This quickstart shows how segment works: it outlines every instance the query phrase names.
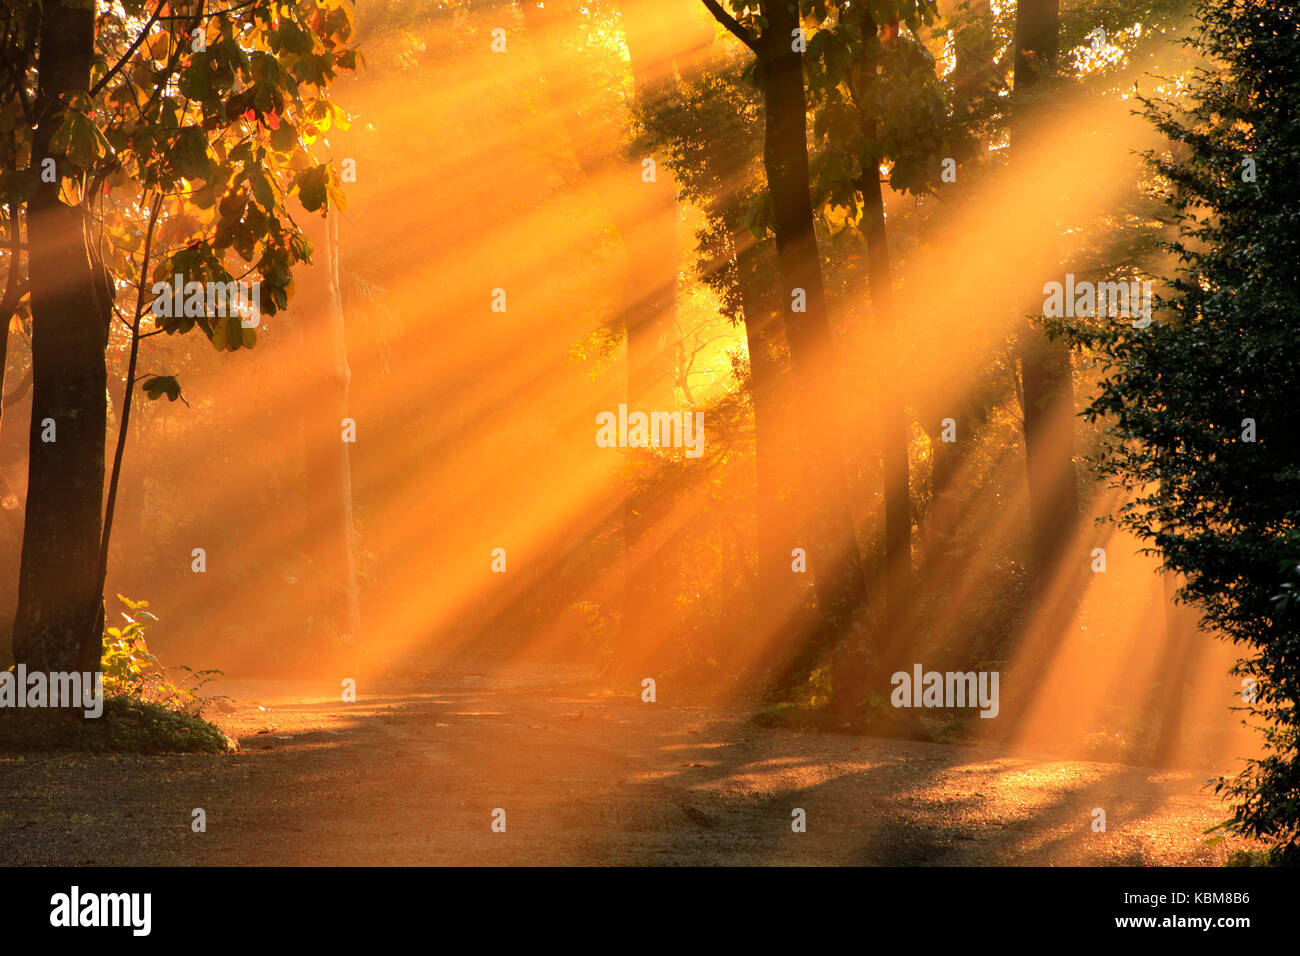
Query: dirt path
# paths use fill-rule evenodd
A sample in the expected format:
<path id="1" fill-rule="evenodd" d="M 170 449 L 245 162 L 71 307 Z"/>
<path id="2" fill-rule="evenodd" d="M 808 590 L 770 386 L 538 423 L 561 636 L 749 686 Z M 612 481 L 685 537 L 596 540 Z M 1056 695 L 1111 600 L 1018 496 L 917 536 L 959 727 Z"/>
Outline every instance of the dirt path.
<path id="1" fill-rule="evenodd" d="M 417 682 L 345 705 L 327 688 L 240 681 L 226 685 L 236 707 L 215 719 L 242 743 L 244 753 L 225 756 L 0 756 L 0 864 L 215 864 L 443 865 L 482 864 L 769 864 L 774 865 L 1215 864 L 1237 843 L 1206 848 L 1201 832 L 1226 814 L 1196 774 L 1155 772 L 1118 765 L 1010 757 L 995 750 L 765 729 L 747 724 L 744 712 L 675 706 L 670 702 L 593 696 L 560 673 L 543 678 L 486 676 L 461 670 L 432 673 Z M 806 810 L 807 833 L 791 832 L 793 809 Z M 193 808 L 206 811 L 207 832 L 191 832 Z M 1107 812 L 1107 832 L 1091 831 L 1093 808 Z M 506 833 L 491 832 L 495 808 L 506 811 Z"/>

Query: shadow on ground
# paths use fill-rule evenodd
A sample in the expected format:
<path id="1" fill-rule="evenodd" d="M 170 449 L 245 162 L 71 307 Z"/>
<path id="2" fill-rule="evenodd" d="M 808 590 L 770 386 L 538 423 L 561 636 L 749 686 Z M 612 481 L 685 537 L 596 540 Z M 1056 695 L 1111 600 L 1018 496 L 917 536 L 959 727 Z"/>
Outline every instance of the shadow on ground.
<path id="1" fill-rule="evenodd" d="M 342 703 L 333 688 L 268 682 L 227 682 L 232 707 L 212 717 L 241 742 L 243 753 L 223 756 L 36 755 L 0 757 L 0 863 L 12 865 L 609 865 L 1214 865 L 1242 843 L 1205 844 L 1202 832 L 1227 814 L 1197 774 L 1010 754 L 1000 748 L 945 745 L 755 727 L 742 710 L 673 700 L 672 687 L 660 687 L 657 703 L 590 692 L 584 673 L 553 668 L 542 674 L 488 674 L 462 668 L 433 671 L 418 680 L 359 690 L 357 703 Z M 492 832 L 493 813 L 505 810 L 505 833 Z M 794 810 L 804 810 L 807 832 L 793 831 Z M 1092 829 L 1096 809 L 1105 811 L 1105 833 Z M 207 832 L 193 831 L 196 808 L 203 811 Z"/>

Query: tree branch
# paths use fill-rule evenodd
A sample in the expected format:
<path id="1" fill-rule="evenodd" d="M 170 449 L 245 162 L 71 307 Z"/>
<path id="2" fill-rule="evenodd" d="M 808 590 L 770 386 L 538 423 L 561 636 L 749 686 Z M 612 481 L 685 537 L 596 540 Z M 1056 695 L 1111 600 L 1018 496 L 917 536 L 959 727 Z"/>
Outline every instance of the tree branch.
<path id="1" fill-rule="evenodd" d="M 137 287 L 137 296 L 122 410 L 105 509 L 98 560 L 97 575 L 98 590 L 102 592 L 106 579 L 110 538 L 131 414 L 139 351 L 140 325 L 144 309 L 144 290 L 149 272 L 149 265 L 155 228 L 163 201 L 163 195 L 158 195 L 153 203 L 147 228 L 145 232 L 143 253 Z"/>
<path id="2" fill-rule="evenodd" d="M 156 9 L 127 50 L 114 66 L 100 79 L 90 91 L 90 95 L 92 99 L 98 95 L 124 66 L 146 38 L 153 26 L 159 19 L 165 4 L 160 0 Z"/>
<path id="3" fill-rule="evenodd" d="M 734 18 L 723 9 L 717 0 L 702 0 L 703 4 L 721 25 L 739 39 L 757 55 L 759 51 L 757 39 Z"/>

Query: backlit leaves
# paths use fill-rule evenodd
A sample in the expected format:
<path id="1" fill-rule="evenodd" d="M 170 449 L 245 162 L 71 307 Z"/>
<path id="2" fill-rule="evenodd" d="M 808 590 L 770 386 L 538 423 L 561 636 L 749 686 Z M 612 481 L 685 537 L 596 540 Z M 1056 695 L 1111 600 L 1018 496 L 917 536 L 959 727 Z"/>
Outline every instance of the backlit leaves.
<path id="1" fill-rule="evenodd" d="M 77 170 L 90 170 L 98 160 L 112 154 L 113 150 L 104 134 L 89 116 L 78 110 L 70 109 L 65 112 L 63 121 L 51 139 L 50 148 L 55 155 L 65 157 Z"/>
<path id="2" fill-rule="evenodd" d="M 310 260 L 311 250 L 286 203 L 296 193 L 305 211 L 321 215 L 344 200 L 337 176 L 323 156 L 314 156 L 325 135 L 348 128 L 347 114 L 327 98 L 328 87 L 341 71 L 357 67 L 351 0 L 305 0 L 247 4 L 225 0 L 172 0 L 161 7 L 153 0 L 127 0 L 100 8 L 96 26 L 97 62 L 92 75 L 93 98 L 83 93 L 68 97 L 50 146 L 68 201 L 81 203 L 97 227 L 105 268 L 118 288 L 136 284 L 148 212 L 156 196 L 163 196 L 151 250 L 150 281 L 257 282 L 264 317 L 286 307 L 293 292 L 293 266 Z M 16 138 L 15 154 L 25 159 L 0 173 L 0 202 L 26 202 L 40 186 L 40 157 L 31 156 L 32 128 L 17 102 L 0 104 L 0 127 Z M 257 333 L 209 316 L 150 315 L 146 305 L 146 319 L 172 335 L 199 329 L 220 349 L 252 347 Z M 169 379 L 154 376 L 146 393 L 173 398 Z M 204 49 L 192 48 L 196 29 L 203 37 Z"/>
<path id="3" fill-rule="evenodd" d="M 141 383 L 141 387 L 145 394 L 153 401 L 165 396 L 173 402 L 181 398 L 181 389 L 179 383 L 174 376 L 152 375 L 145 378 Z"/>

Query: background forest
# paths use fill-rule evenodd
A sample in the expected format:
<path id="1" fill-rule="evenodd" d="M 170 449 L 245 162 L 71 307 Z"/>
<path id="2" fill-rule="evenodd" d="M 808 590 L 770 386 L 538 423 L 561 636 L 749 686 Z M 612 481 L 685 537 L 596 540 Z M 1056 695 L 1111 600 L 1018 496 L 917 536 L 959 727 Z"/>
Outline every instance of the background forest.
<path id="1" fill-rule="evenodd" d="M 759 3 L 632 0 L 302 0 L 296 3 L 0 1 L 0 317 L 7 325 L 0 432 L 0 623 L 0 662 L 70 668 L 123 650 L 122 611 L 148 601 L 148 652 L 162 662 L 243 677 L 377 680 L 417 674 L 429 659 L 577 667 L 610 693 L 640 693 L 645 677 L 697 700 L 742 701 L 762 724 L 941 742 L 981 740 L 1059 756 L 1211 771 L 1234 802 L 1233 826 L 1293 862 L 1297 851 L 1296 455 L 1295 262 L 1295 13 L 1250 0 L 1000 0 Z M 261 323 L 151 312 L 150 285 L 175 274 L 224 282 L 249 274 L 263 282 Z M 923 713 L 891 705 L 891 675 L 913 668 L 1001 674 L 998 719 L 947 706 Z M 596 423 L 621 408 L 702 416 L 703 447 L 601 447 Z M 1124 285 L 1123 310 L 1048 308 L 1049 283 Z M 1128 289 L 1152 291 L 1147 320 Z"/>

